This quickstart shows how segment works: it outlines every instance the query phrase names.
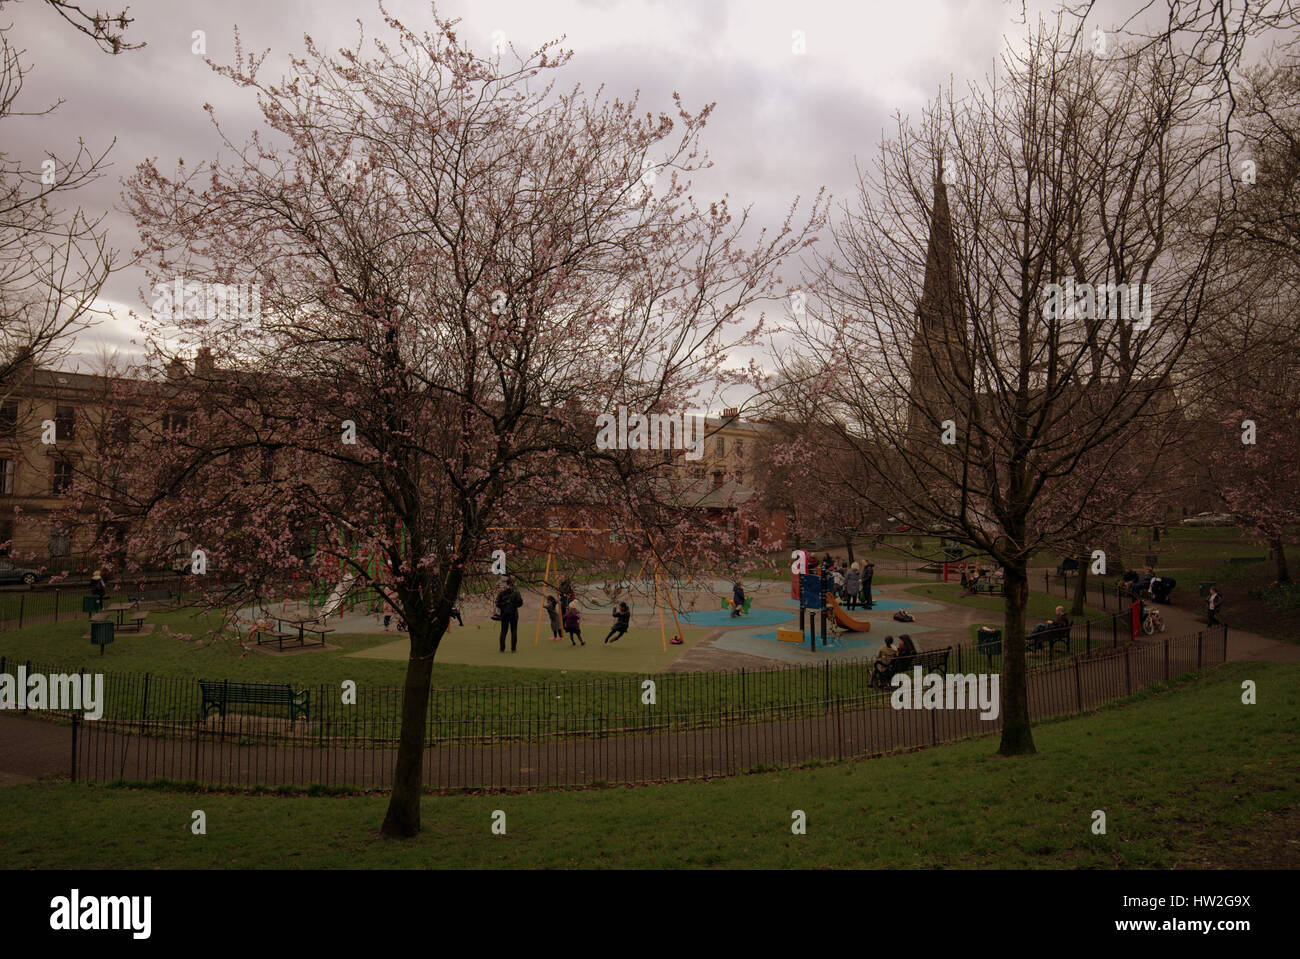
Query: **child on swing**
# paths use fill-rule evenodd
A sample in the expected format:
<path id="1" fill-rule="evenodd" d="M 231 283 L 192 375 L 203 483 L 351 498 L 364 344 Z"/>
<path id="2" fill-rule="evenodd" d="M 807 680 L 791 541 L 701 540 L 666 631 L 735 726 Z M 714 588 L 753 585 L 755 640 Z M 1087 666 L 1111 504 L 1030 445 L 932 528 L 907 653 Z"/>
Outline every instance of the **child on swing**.
<path id="1" fill-rule="evenodd" d="M 545 603 L 545 608 L 548 615 L 552 632 L 552 641 L 563 641 L 563 620 L 557 605 L 556 596 L 547 596 Z"/>
<path id="2" fill-rule="evenodd" d="M 607 644 L 614 642 L 626 634 L 630 621 L 630 610 L 627 602 L 620 602 L 614 611 L 614 624 L 604 641 Z"/>

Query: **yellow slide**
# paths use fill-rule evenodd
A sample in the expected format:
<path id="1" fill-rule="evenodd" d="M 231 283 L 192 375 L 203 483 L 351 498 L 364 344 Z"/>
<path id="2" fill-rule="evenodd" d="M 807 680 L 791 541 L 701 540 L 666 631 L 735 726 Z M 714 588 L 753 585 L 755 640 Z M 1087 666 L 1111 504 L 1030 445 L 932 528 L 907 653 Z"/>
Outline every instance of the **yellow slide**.
<path id="1" fill-rule="evenodd" d="M 830 600 L 834 617 L 837 623 L 844 628 L 852 632 L 870 632 L 871 625 L 869 621 L 857 619 L 848 615 L 842 608 L 834 596 L 830 595 Z"/>

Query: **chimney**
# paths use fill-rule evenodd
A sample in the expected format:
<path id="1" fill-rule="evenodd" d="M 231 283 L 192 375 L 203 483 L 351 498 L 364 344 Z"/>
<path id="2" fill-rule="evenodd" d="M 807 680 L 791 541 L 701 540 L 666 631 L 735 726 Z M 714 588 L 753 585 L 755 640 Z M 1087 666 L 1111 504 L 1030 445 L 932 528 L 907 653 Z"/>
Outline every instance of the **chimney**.
<path id="1" fill-rule="evenodd" d="M 166 375 L 169 380 L 180 379 L 187 375 L 187 370 L 183 360 L 178 357 L 173 357 L 167 366 Z"/>
<path id="2" fill-rule="evenodd" d="M 739 418 L 739 408 L 726 408 L 723 412 L 723 417 L 732 420 Z"/>
<path id="3" fill-rule="evenodd" d="M 196 377 L 203 378 L 210 378 L 214 370 L 214 366 L 212 358 L 211 349 L 205 346 L 200 348 L 197 352 L 194 363 L 194 368 Z"/>

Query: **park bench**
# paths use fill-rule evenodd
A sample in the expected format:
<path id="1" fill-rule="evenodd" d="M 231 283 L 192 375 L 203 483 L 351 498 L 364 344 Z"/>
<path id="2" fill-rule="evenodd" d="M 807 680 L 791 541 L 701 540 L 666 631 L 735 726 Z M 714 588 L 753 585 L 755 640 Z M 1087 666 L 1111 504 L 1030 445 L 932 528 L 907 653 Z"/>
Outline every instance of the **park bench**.
<path id="1" fill-rule="evenodd" d="M 1053 653 L 1056 643 L 1064 644 L 1065 650 L 1070 650 L 1071 632 L 1071 627 L 1067 626 L 1051 627 L 1041 631 L 1029 633 L 1026 638 L 1026 647 L 1028 651 L 1040 651 L 1044 645 L 1048 646 L 1049 653 Z"/>
<path id="2" fill-rule="evenodd" d="M 233 703 L 280 706 L 287 706 L 291 727 L 297 718 L 309 718 L 309 692 L 305 690 L 296 694 L 288 684 L 248 683 L 240 682 L 199 680 L 203 698 L 203 714 L 205 718 L 214 709 L 219 710 L 223 718 L 226 713 L 226 707 Z"/>
<path id="3" fill-rule="evenodd" d="M 1002 581 L 981 579 L 969 584 L 967 589 L 969 594 L 987 593 L 990 595 L 1002 595 L 1004 591 Z"/>
<path id="4" fill-rule="evenodd" d="M 137 632 L 142 632 L 148 614 L 145 612 L 137 612 L 128 616 L 132 629 Z"/>
<path id="5" fill-rule="evenodd" d="M 883 674 L 873 668 L 873 681 L 886 687 L 895 674 L 911 671 L 915 666 L 921 666 L 924 675 L 938 673 L 946 676 L 946 670 L 951 647 L 941 649 L 923 650 L 912 656 L 897 656 L 891 661 L 888 671 Z"/>
<path id="6" fill-rule="evenodd" d="M 1225 560 L 1226 564 L 1233 565 L 1262 562 L 1264 557 L 1252 556 L 1243 557 L 1239 556 L 1237 557 L 1230 557 Z"/>

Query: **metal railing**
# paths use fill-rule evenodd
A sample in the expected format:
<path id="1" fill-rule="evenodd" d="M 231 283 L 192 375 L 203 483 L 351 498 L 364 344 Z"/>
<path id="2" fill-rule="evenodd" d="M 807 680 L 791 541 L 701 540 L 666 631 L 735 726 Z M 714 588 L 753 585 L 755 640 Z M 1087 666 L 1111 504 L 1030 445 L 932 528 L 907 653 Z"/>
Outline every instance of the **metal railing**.
<path id="1" fill-rule="evenodd" d="M 664 674 L 578 683 L 457 687 L 432 691 L 425 726 L 424 784 L 431 789 L 499 789 L 564 787 L 606 783 L 635 783 L 732 775 L 761 768 L 868 756 L 998 732 L 1002 719 L 984 720 L 975 709 L 898 710 L 890 707 L 890 691 L 870 687 L 871 660 L 748 671 Z M 324 785 L 377 790 L 390 786 L 401 716 L 401 689 L 357 686 L 354 697 L 337 684 L 310 687 L 307 718 L 290 719 L 287 707 L 228 702 L 224 710 L 205 704 L 198 680 L 106 673 L 103 718 L 86 722 L 78 712 L 61 716 L 71 732 L 71 777 L 95 781 L 168 779 L 221 787 Z M 1034 660 L 1028 675 L 1031 719 L 1084 711 L 1154 683 L 1225 661 L 1227 630 L 1218 628 L 1180 637 L 1128 641 L 1082 654 Z M 949 672 L 981 672 L 986 658 L 968 647 L 949 656 Z M 0 671 L 63 672 L 60 668 L 0 659 Z"/>

